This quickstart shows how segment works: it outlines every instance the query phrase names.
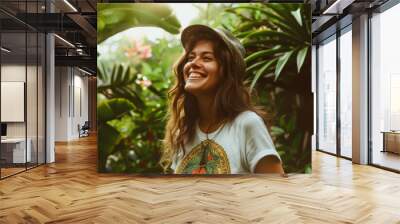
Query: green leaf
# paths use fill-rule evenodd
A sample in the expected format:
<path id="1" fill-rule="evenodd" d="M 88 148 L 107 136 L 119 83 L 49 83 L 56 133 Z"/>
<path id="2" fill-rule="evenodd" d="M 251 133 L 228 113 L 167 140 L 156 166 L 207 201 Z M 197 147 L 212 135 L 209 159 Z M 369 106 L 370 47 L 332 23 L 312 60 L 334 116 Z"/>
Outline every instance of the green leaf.
<path id="1" fill-rule="evenodd" d="M 125 99 L 115 98 L 116 99 L 104 100 L 97 106 L 97 114 L 99 123 L 104 123 L 110 120 L 116 119 L 117 118 L 121 116 L 125 113 L 128 112 L 134 108 L 133 104 L 129 102 L 129 101 Z"/>
<path id="2" fill-rule="evenodd" d="M 299 8 L 301 4 L 297 4 L 297 6 L 295 6 L 295 8 L 291 7 L 288 6 L 291 4 L 268 4 L 268 8 L 269 8 L 274 11 L 275 14 L 282 18 L 282 20 L 286 22 L 292 29 L 301 30 L 301 26 L 299 26 L 299 24 L 292 14 L 291 12 L 296 8 L 298 8 Z"/>
<path id="3" fill-rule="evenodd" d="M 290 57 L 293 53 L 293 49 L 292 51 L 287 52 L 280 57 L 279 58 L 276 66 L 275 73 L 275 80 L 277 80 L 280 74 Z"/>
<path id="4" fill-rule="evenodd" d="M 264 65 L 264 64 L 269 62 L 271 60 L 265 60 L 258 62 L 251 65 L 252 66 L 247 67 L 246 72 L 249 72 L 254 69 L 260 66 L 260 65 Z"/>
<path id="5" fill-rule="evenodd" d="M 289 132 L 293 132 L 295 130 L 296 126 L 296 114 L 294 114 L 291 116 L 290 117 L 287 124 L 286 129 Z M 298 137 L 299 135 L 300 137 L 299 136 L 300 140 L 299 141 L 301 140 L 301 137 L 299 133 Z"/>
<path id="6" fill-rule="evenodd" d="M 164 98 L 165 96 L 166 95 L 162 95 L 164 94 L 157 89 L 153 87 L 155 86 L 149 86 L 148 89 L 156 95 L 161 98 Z"/>
<path id="7" fill-rule="evenodd" d="M 311 164 L 306 164 L 304 169 L 304 173 L 309 174 L 313 173 L 312 172 L 312 169 Z"/>
<path id="8" fill-rule="evenodd" d="M 246 22 L 240 25 L 237 29 L 237 31 L 246 30 L 252 29 L 253 27 L 257 27 L 265 24 L 265 21 L 249 21 L 251 22 Z"/>
<path id="9" fill-rule="evenodd" d="M 141 63 L 142 67 L 142 74 L 144 75 L 148 75 L 152 73 L 152 69 L 150 65 L 148 63 L 144 62 Z"/>
<path id="10" fill-rule="evenodd" d="M 271 126 L 271 135 L 277 136 L 285 133 L 285 131 L 281 128 L 277 126 Z"/>
<path id="11" fill-rule="evenodd" d="M 297 55 L 297 67 L 298 73 L 299 73 L 302 66 L 306 57 L 308 51 L 308 47 L 305 47 L 299 51 Z"/>
<path id="12" fill-rule="evenodd" d="M 250 31 L 240 32 L 235 33 L 235 37 L 239 38 L 243 38 L 247 36 L 253 32 L 255 31 L 251 30 Z"/>
<path id="13" fill-rule="evenodd" d="M 133 27 L 144 26 L 154 26 L 159 27 L 173 34 L 178 34 L 181 26 L 179 22 L 168 5 L 164 4 L 138 3 L 134 4 L 120 3 L 98 3 L 98 20 L 100 21 L 97 38 L 98 44 L 117 33 Z"/>
<path id="14" fill-rule="evenodd" d="M 300 8 L 296 9 L 298 10 L 292 11 L 291 12 L 291 13 L 295 18 L 297 22 L 298 22 L 301 27 L 302 25 L 302 18 Z"/>
<path id="15" fill-rule="evenodd" d="M 246 63 L 248 63 L 257 59 L 267 57 L 265 56 L 270 56 L 275 54 L 278 53 L 286 51 L 286 49 L 282 48 L 279 45 L 279 47 L 271 49 L 269 49 L 258 51 L 252 54 L 245 58 Z"/>
<path id="16" fill-rule="evenodd" d="M 103 101 L 108 99 L 102 94 L 100 93 L 97 93 L 97 103 L 99 104 Z"/>
<path id="17" fill-rule="evenodd" d="M 293 41 L 286 39 L 277 38 L 273 38 L 265 37 L 267 38 L 259 39 L 244 39 L 242 43 L 245 48 L 248 49 L 267 49 L 271 47 L 272 46 L 290 46 L 294 44 Z"/>
<path id="18" fill-rule="evenodd" d="M 291 41 L 294 43 L 298 43 L 300 44 L 304 41 L 301 39 L 299 39 L 294 36 L 290 35 L 287 33 L 282 32 L 278 31 L 268 30 L 262 29 L 264 30 L 257 30 L 252 32 L 246 36 L 244 41 L 251 38 L 257 38 L 261 37 L 264 38 L 268 37 L 271 38 L 286 39 Z"/>
<path id="19" fill-rule="evenodd" d="M 140 96 L 140 89 L 138 89 L 134 90 L 133 87 L 129 86 L 124 86 L 122 87 L 113 89 L 115 97 L 118 97 L 127 99 L 131 102 L 133 103 L 136 108 L 142 108 L 144 107 L 144 103 Z"/>
<path id="20" fill-rule="evenodd" d="M 115 128 L 111 126 L 106 123 L 100 123 L 98 129 L 98 160 L 99 160 L 98 164 L 98 168 L 99 172 L 106 172 L 105 166 L 106 164 L 107 158 L 113 150 L 115 147 L 120 141 L 121 137 L 119 133 Z"/>
<path id="21" fill-rule="evenodd" d="M 97 60 L 97 64 L 98 76 L 99 81 L 105 82 L 103 81 L 105 81 L 107 77 L 106 78 L 107 71 L 106 66 L 104 62 L 100 60 Z"/>
<path id="22" fill-rule="evenodd" d="M 113 66 L 110 72 L 107 72 L 103 63 L 98 62 L 98 67 L 99 79 L 99 83 L 97 87 L 97 91 L 100 93 L 105 93 L 103 94 L 109 93 L 108 89 L 111 89 L 113 93 L 121 92 L 121 88 L 123 88 L 132 84 L 135 84 L 136 79 L 136 75 L 132 72 L 130 67 L 128 67 L 121 65 L 117 65 Z M 123 95 L 124 94 L 117 96 L 118 97 L 122 97 Z"/>
<path id="23" fill-rule="evenodd" d="M 98 19 L 97 27 L 100 29 L 98 30 L 100 30 L 104 29 L 105 25 L 105 21 L 104 23 L 103 19 Z"/>
<path id="24" fill-rule="evenodd" d="M 287 19 L 286 19 L 279 13 L 273 13 L 273 12 L 270 8 L 271 4 L 267 4 L 269 5 L 264 5 L 267 7 L 261 7 L 244 5 L 232 8 L 228 11 L 230 12 L 238 14 L 237 10 L 246 9 L 250 11 L 258 11 L 264 14 L 267 18 L 264 23 L 272 24 L 278 27 L 285 32 L 286 32 L 294 36 L 296 36 L 296 31 L 287 23 Z"/>
<path id="25" fill-rule="evenodd" d="M 255 76 L 252 81 L 252 82 L 250 86 L 250 90 L 252 90 L 254 87 L 257 81 L 262 74 L 264 74 L 265 71 L 275 62 L 276 62 L 276 59 L 272 60 L 267 63 L 258 70 Z"/>

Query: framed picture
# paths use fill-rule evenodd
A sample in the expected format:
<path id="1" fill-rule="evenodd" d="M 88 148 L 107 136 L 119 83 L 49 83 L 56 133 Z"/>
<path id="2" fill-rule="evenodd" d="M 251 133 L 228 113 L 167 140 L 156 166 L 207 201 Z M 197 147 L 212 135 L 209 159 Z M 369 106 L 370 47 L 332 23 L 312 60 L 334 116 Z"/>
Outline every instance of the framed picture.
<path id="1" fill-rule="evenodd" d="M 311 87 L 311 10 L 308 4 L 285 3 L 98 3 L 98 147 L 99 153 L 98 172 L 153 174 L 202 174 L 303 173 L 311 173 L 311 138 L 313 131 L 313 99 Z"/>

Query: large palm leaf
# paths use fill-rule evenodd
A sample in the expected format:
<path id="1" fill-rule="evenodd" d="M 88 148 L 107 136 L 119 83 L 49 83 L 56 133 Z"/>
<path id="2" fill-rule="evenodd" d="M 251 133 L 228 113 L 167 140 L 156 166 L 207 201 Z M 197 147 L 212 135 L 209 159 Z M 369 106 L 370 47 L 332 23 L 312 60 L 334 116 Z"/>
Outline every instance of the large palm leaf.
<path id="1" fill-rule="evenodd" d="M 142 108 L 144 105 L 144 103 L 140 97 L 141 87 L 135 83 L 137 79 L 137 73 L 132 67 L 120 65 L 115 65 L 110 69 L 105 68 L 104 63 L 99 60 L 98 63 L 98 80 L 97 91 L 102 94 L 109 98 L 123 98 L 128 100 L 134 104 L 136 108 Z"/>
<path id="2" fill-rule="evenodd" d="M 249 52 L 246 61 L 252 81 L 251 89 L 260 77 L 269 73 L 274 73 L 274 79 L 277 80 L 284 69 L 287 65 L 292 64 L 296 65 L 297 69 L 296 73 L 300 72 L 310 48 L 311 35 L 309 26 L 310 22 L 310 8 L 303 4 L 277 4 L 272 3 L 268 4 L 247 4 L 228 9 L 228 11 L 237 15 L 242 19 L 242 24 L 233 31 L 236 36 L 242 39 L 242 42 Z"/>
<path id="3" fill-rule="evenodd" d="M 97 105 L 98 123 L 99 143 L 98 147 L 99 155 L 98 157 L 99 161 L 99 171 L 105 172 L 105 166 L 107 159 L 108 155 L 112 154 L 116 146 L 122 139 L 119 132 L 115 128 L 111 126 L 108 122 L 112 120 L 120 117 L 132 110 L 133 106 L 128 100 L 119 98 L 113 99 L 105 99 L 100 101 L 98 107 Z"/>
<path id="4" fill-rule="evenodd" d="M 115 34 L 130 28 L 140 26 L 148 26 L 159 27 L 171 33 L 175 34 L 179 33 L 180 24 L 179 22 L 168 5 L 164 4 L 138 3 L 134 4 L 124 3 L 100 3 L 98 6 L 98 23 L 97 27 L 98 29 L 97 42 L 100 43 Z"/>

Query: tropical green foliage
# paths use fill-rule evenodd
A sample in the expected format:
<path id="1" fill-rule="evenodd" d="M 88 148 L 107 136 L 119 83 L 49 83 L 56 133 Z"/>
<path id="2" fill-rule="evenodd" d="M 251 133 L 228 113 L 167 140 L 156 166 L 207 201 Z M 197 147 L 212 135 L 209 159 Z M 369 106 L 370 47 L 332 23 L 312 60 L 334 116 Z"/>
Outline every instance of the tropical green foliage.
<path id="1" fill-rule="evenodd" d="M 161 173 L 162 169 L 158 163 L 162 144 L 161 140 L 164 136 L 165 118 L 167 107 L 166 94 L 171 84 L 172 65 L 181 52 L 180 42 L 162 39 L 152 43 L 146 40 L 140 41 L 125 38 L 109 42 L 113 49 L 108 54 L 98 55 L 98 128 L 99 172 L 149 173 Z M 134 10 L 138 10 L 150 17 L 159 19 L 160 21 L 153 20 L 154 24 L 162 24 L 163 26 L 180 27 L 179 22 L 176 26 L 176 18 L 169 17 L 172 23 L 168 25 L 161 15 L 156 14 L 153 8 L 142 7 L 135 4 Z M 98 32 L 106 38 L 110 32 L 105 29 Z M 111 7 L 117 14 L 121 7 Z M 121 20 L 117 23 L 125 24 L 130 21 Z M 141 25 L 144 20 L 140 20 L 133 25 Z M 103 4 L 98 4 L 105 10 Z M 105 19 L 109 18 L 103 14 Z M 164 10 L 169 10 L 166 6 Z"/>
<path id="2" fill-rule="evenodd" d="M 99 118 L 99 134 L 106 133 L 107 136 L 100 136 L 99 141 L 99 152 L 106 152 L 106 156 L 100 164 L 105 164 L 103 171 L 145 173 L 160 173 L 162 171 L 158 163 L 160 157 L 161 141 L 164 135 L 165 121 L 165 117 L 167 108 L 166 93 L 171 84 L 172 60 L 176 60 L 180 53 L 180 47 L 178 43 L 171 44 L 164 39 L 152 45 L 152 57 L 135 64 L 135 63 L 127 65 L 115 64 L 110 68 L 107 67 L 107 61 L 100 59 L 98 62 L 98 93 L 103 99 L 99 99 L 98 108 L 98 113 L 106 115 L 113 110 L 122 111 L 126 113 L 115 113 L 108 119 Z M 120 110 L 113 108 L 120 105 L 104 105 L 104 104 L 115 100 L 120 100 L 127 105 Z M 160 63 L 161 58 L 165 58 L 164 62 Z M 108 142 L 110 137 L 114 139 Z M 114 134 L 119 137 L 113 138 Z M 164 57 L 168 54 L 168 59 Z"/>
<path id="3" fill-rule="evenodd" d="M 226 11 L 237 16 L 240 20 L 232 31 L 241 40 L 247 51 L 246 61 L 247 65 L 247 79 L 250 84 L 250 88 L 257 91 L 262 105 L 266 107 L 272 120 L 270 130 L 277 148 L 284 162 L 285 172 L 310 172 L 311 166 L 311 152 L 312 114 L 311 75 L 311 56 L 310 52 L 311 44 L 311 17 L 310 6 L 303 4 L 283 4 L 272 3 L 268 4 L 241 4 Z"/>
<path id="4" fill-rule="evenodd" d="M 232 29 L 232 25 L 238 22 L 239 21 L 236 15 L 228 14 L 224 13 L 225 10 L 230 8 L 235 4 L 233 3 L 223 3 L 219 4 L 211 3 L 193 3 L 194 7 L 196 7 L 198 11 L 198 17 L 191 21 L 192 24 L 202 24 L 207 25 L 213 27 L 222 27 L 228 30 Z"/>
<path id="5" fill-rule="evenodd" d="M 97 27 L 98 31 L 97 42 L 101 43 L 109 37 L 126 29 L 138 26 L 154 26 L 162 28 L 167 31 L 175 34 L 179 33 L 180 24 L 170 8 L 164 4 L 154 4 L 138 3 L 134 4 L 124 3 L 103 3 L 98 5 Z"/>

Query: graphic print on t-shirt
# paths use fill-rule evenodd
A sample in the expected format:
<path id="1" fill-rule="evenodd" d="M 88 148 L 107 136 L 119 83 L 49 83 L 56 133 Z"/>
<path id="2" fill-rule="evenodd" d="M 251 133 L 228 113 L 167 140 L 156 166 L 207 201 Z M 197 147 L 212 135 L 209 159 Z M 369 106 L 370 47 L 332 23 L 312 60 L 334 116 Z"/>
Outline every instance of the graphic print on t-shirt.
<path id="1" fill-rule="evenodd" d="M 224 149 L 219 144 L 212 140 L 204 140 L 199 144 L 192 149 L 184 158 L 179 165 L 176 171 L 177 174 L 231 174 L 229 161 Z"/>

